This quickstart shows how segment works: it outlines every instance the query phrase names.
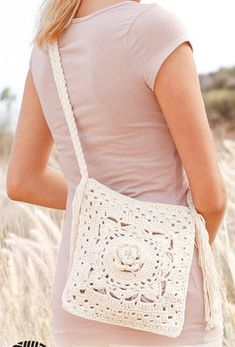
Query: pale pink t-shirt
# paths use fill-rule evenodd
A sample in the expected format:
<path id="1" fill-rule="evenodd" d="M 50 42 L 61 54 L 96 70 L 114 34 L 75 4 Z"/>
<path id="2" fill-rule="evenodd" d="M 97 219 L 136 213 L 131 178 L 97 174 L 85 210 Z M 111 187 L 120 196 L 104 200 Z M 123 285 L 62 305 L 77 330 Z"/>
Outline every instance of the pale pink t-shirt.
<path id="1" fill-rule="evenodd" d="M 167 57 L 177 46 L 186 41 L 193 47 L 185 26 L 177 16 L 155 3 L 142 4 L 129 0 L 107 6 L 84 17 L 75 18 L 59 39 L 59 45 L 71 100 L 75 113 L 78 130 L 88 167 L 89 176 L 94 177 L 109 187 L 129 196 L 141 200 L 186 205 L 186 193 L 188 182 L 177 151 L 159 104 L 153 92 L 155 79 L 161 65 Z M 30 68 L 46 121 L 54 139 L 61 167 L 68 185 L 68 194 L 65 219 L 62 230 L 62 237 L 57 262 L 53 291 L 53 332 L 57 347 L 71 347 L 75 345 L 92 345 L 111 344 L 149 346 L 172 346 L 208 342 L 223 335 L 222 329 L 205 330 L 202 273 L 197 261 L 197 250 L 196 245 L 191 269 L 186 306 L 184 329 L 178 338 L 171 338 L 129 328 L 83 319 L 68 313 L 62 309 L 61 296 L 65 283 L 68 264 L 71 220 L 71 203 L 75 188 L 81 177 L 68 129 L 58 96 L 47 51 L 34 45 L 30 61 Z"/>

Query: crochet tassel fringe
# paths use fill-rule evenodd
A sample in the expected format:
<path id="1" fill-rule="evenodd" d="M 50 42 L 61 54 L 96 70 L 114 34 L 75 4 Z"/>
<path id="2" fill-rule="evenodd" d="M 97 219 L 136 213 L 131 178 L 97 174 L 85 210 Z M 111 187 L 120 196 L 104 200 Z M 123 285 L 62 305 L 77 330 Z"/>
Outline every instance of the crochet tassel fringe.
<path id="1" fill-rule="evenodd" d="M 72 217 L 71 234 L 70 249 L 69 260 L 69 264 L 67 274 L 67 278 L 68 278 L 72 266 L 74 251 L 75 251 L 77 234 L 79 226 L 79 222 L 80 210 L 85 191 L 87 181 L 87 177 L 86 176 L 82 176 L 82 177 L 79 184 L 76 189 L 73 199 L 72 204 Z"/>
<path id="2" fill-rule="evenodd" d="M 207 330 L 213 328 L 218 324 L 222 324 L 222 296 L 220 291 L 220 287 L 213 254 L 209 241 L 209 236 L 206 227 L 204 217 L 193 208 L 195 219 L 195 225 L 196 229 L 195 240 L 198 251 L 198 261 L 202 270 L 203 278 L 204 304 L 205 310 L 205 320 L 207 323 L 206 328 Z M 81 204 L 84 196 L 87 180 L 87 176 L 82 176 L 80 183 L 77 187 L 72 203 L 72 214 L 71 237 L 70 250 L 69 265 L 67 274 L 67 278 L 70 273 L 73 260 L 73 255 L 75 250 L 77 233 L 79 228 L 79 219 Z M 188 199 L 192 209 L 192 199 L 190 193 Z"/>
<path id="3" fill-rule="evenodd" d="M 222 298 L 219 285 L 218 276 L 215 265 L 214 256 L 211 247 L 209 243 L 209 236 L 206 227 L 204 217 L 200 213 L 196 213 L 196 243 L 198 250 L 199 257 L 198 262 L 202 269 L 203 279 L 204 298 L 205 310 L 205 319 L 207 323 L 206 330 L 214 328 L 216 324 L 222 324 Z"/>

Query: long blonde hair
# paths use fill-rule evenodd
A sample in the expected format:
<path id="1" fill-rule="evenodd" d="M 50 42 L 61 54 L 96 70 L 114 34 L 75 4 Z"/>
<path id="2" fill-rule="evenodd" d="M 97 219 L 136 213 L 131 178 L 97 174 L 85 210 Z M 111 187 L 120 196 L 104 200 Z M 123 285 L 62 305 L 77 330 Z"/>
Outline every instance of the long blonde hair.
<path id="1" fill-rule="evenodd" d="M 70 23 L 75 16 L 78 10 L 82 0 L 45 0 L 39 10 L 38 15 L 37 30 L 32 42 L 36 42 L 38 46 L 42 48 L 45 44 L 50 43 L 59 37 L 59 36 Z"/>

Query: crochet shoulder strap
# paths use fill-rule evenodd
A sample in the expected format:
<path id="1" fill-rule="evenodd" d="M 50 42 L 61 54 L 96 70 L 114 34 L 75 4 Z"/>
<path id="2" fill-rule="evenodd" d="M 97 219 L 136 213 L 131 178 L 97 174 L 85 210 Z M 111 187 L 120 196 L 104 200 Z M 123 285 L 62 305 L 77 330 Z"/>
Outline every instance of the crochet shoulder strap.
<path id="1" fill-rule="evenodd" d="M 55 40 L 54 42 L 48 45 L 48 51 L 51 62 L 54 77 L 58 91 L 59 96 L 60 100 L 63 110 L 69 129 L 73 145 L 78 163 L 80 171 L 82 177 L 88 177 L 88 171 L 86 162 L 82 148 L 77 129 L 74 112 L 72 106 L 69 96 L 64 72 L 62 67 L 61 58 L 58 45 L 58 40 Z"/>
<path id="2" fill-rule="evenodd" d="M 75 120 L 75 116 L 73 110 L 69 95 L 65 76 L 62 65 L 60 53 L 59 48 L 58 41 L 57 39 L 52 43 L 48 44 L 48 51 L 51 62 L 53 73 L 57 88 L 60 100 L 63 110 L 69 129 L 73 145 L 75 151 L 81 174 L 85 181 L 88 176 L 88 171 L 86 162 L 79 137 Z M 195 212 L 195 208 L 192 199 L 190 187 L 188 187 L 187 196 L 187 202 L 189 207 Z"/>
<path id="3" fill-rule="evenodd" d="M 196 234 L 196 243 L 198 247 L 199 255 L 199 262 L 202 268 L 204 281 L 203 286 L 204 292 L 205 316 L 207 323 L 207 328 L 214 327 L 216 323 L 222 323 L 221 312 L 221 297 L 213 255 L 211 248 L 208 241 L 209 240 L 204 218 L 199 212 L 198 214 L 194 205 L 190 187 L 188 187 L 187 196 L 187 203 L 195 218 Z M 48 45 L 48 51 L 57 88 L 60 100 L 66 120 L 67 121 L 72 141 L 83 180 L 82 181 L 83 184 L 76 191 L 78 195 L 75 194 L 75 202 L 80 204 L 82 199 L 80 195 L 84 190 L 85 185 L 88 178 L 88 171 L 84 155 L 82 149 L 75 121 L 75 117 L 68 93 L 67 85 L 62 65 L 58 44 L 58 40 L 55 40 L 54 42 Z M 74 203 L 74 209 L 76 210 L 76 204 Z M 71 243 L 73 248 L 74 239 Z"/>

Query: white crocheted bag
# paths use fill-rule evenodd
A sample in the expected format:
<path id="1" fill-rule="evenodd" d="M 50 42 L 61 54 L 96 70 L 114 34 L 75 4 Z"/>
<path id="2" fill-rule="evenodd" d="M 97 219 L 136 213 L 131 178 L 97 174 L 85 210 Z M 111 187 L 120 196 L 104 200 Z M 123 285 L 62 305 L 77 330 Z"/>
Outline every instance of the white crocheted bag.
<path id="1" fill-rule="evenodd" d="M 178 337 L 182 330 L 185 314 L 185 306 L 189 276 L 195 240 L 199 251 L 199 261 L 202 268 L 204 284 L 205 317 L 208 329 L 214 327 L 216 323 L 222 323 L 221 298 L 213 255 L 208 240 L 208 234 L 203 216 L 196 211 L 189 187 L 187 194 L 188 206 L 143 201 L 129 197 L 111 189 L 94 178 L 88 176 L 87 167 L 77 130 L 75 118 L 69 97 L 57 40 L 52 44 L 48 45 L 48 50 L 53 72 L 61 103 L 71 136 L 82 177 L 76 189 L 72 204 L 72 218 L 70 252 L 70 259 L 67 275 L 67 280 L 62 297 L 63 309 L 70 313 L 88 319 L 142 330 L 172 337 Z"/>

